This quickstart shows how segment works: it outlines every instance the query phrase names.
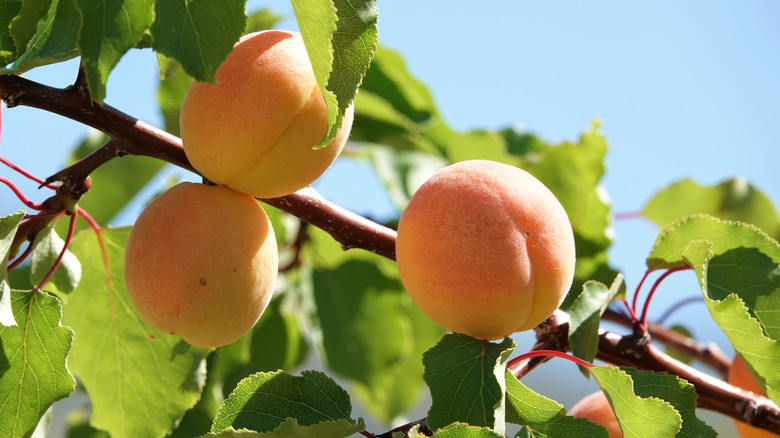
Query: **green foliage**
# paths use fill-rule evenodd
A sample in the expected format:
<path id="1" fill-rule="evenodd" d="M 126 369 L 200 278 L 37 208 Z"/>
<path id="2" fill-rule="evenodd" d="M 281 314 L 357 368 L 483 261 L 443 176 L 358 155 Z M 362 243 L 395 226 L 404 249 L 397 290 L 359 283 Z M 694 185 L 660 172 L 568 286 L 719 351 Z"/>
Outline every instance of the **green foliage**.
<path id="1" fill-rule="evenodd" d="M 656 398 L 644 398 L 635 393 L 632 377 L 625 371 L 613 366 L 597 366 L 589 369 L 604 392 L 620 424 L 624 437 L 631 438 L 639 438 L 644 436 L 645 431 L 653 431 L 656 437 L 674 437 L 681 430 L 682 422 L 680 415 L 669 402 Z M 654 384 L 661 385 L 662 383 L 653 380 Z"/>
<path id="2" fill-rule="evenodd" d="M 153 47 L 157 52 L 176 60 L 190 76 L 201 82 L 215 82 L 215 75 L 218 67 L 232 50 L 233 46 L 242 34 L 246 26 L 245 1 L 239 0 L 231 0 L 216 2 L 205 0 L 158 0 L 153 3 L 155 20 L 150 29 L 154 42 Z"/>
<path id="3" fill-rule="evenodd" d="M 775 301 L 780 287 L 778 276 L 780 269 L 780 245 L 765 233 L 754 226 L 742 223 L 726 221 L 703 215 L 697 215 L 673 223 L 660 234 L 648 259 L 648 267 L 655 269 L 686 265 L 693 267 L 697 275 L 709 310 L 713 318 L 723 330 L 738 353 L 771 399 L 780 401 L 780 350 Z"/>
<path id="4" fill-rule="evenodd" d="M 600 327 L 601 316 L 615 297 L 625 295 L 625 285 L 623 276 L 619 274 L 609 288 L 601 282 L 589 281 L 584 284 L 582 293 L 575 300 L 570 309 L 569 334 L 569 342 L 573 355 L 592 363 L 596 355 L 598 344 L 598 331 Z M 589 377 L 588 371 L 580 367 L 581 371 Z"/>
<path id="5" fill-rule="evenodd" d="M 321 372 L 305 370 L 299 378 L 282 372 L 268 372 L 255 374 L 241 381 L 221 407 L 213 423 L 211 433 L 218 433 L 228 428 L 253 430 L 259 432 L 273 432 L 287 418 L 297 419 L 298 425 L 309 426 L 322 422 L 344 420 L 352 422 L 351 413 L 352 409 L 349 396 L 337 383 Z"/>
<path id="6" fill-rule="evenodd" d="M 81 20 L 79 12 L 76 6 L 76 0 L 52 0 L 48 10 L 41 20 L 37 22 L 35 33 L 28 42 L 15 41 L 17 47 L 26 45 L 26 50 L 17 52 L 14 57 L 6 57 L 7 62 L 14 62 L 13 66 L 6 69 L 0 68 L 0 74 L 9 73 L 19 74 L 36 67 L 63 61 L 70 59 L 78 55 L 77 43 L 78 39 L 78 30 L 81 26 Z"/>
<path id="7" fill-rule="evenodd" d="M 507 337 L 499 344 L 476 339 L 460 334 L 449 334 L 444 336 L 440 342 L 423 355 L 423 363 L 425 367 L 424 378 L 431 391 L 432 403 L 426 420 L 431 429 L 435 430 L 457 421 L 464 421 L 471 425 L 489 427 L 500 433 L 504 433 L 505 403 L 504 393 L 506 389 L 505 376 L 507 358 L 516 345 Z"/>
<path id="8" fill-rule="evenodd" d="M 92 98 L 99 103 L 105 99 L 105 87 L 109 74 L 122 56 L 139 41 L 148 27 L 154 19 L 153 0 L 122 0 L 110 2 L 97 2 L 90 0 L 75 0 L 82 19 L 82 24 L 79 36 L 79 49 L 82 63 L 85 69 L 87 82 Z M 160 1 L 156 3 L 166 3 Z"/>
<path id="9" fill-rule="evenodd" d="M 54 402 L 70 395 L 75 390 L 75 380 L 66 367 L 66 357 L 73 341 L 73 330 L 61 325 L 62 308 L 58 299 L 43 292 L 25 291 L 11 291 L 12 308 L 17 325 L 9 327 L 0 327 L 0 393 L 4 402 L 0 405 L 0 429 L 8 436 L 25 436 L 32 432 L 41 417 Z"/>
<path id="10" fill-rule="evenodd" d="M 39 285 L 62 251 L 67 220 L 39 232 L 32 244 L 31 262 L 7 272 L 8 260 L 17 256 L 12 244 L 24 215 L 20 212 L 0 219 L 0 431 L 11 436 L 28 436 L 48 422 L 45 413 L 56 400 L 86 391 L 91 407 L 75 415 L 66 436 L 162 437 L 348 437 L 366 429 L 362 419 L 352 419 L 353 399 L 377 420 L 393 427 L 407 417 L 428 385 L 431 400 L 427 421 L 438 437 L 503 437 L 505 421 L 523 426 L 517 437 L 607 437 L 606 429 L 588 420 L 567 416 L 564 406 L 526 388 L 506 367 L 514 342 L 491 343 L 458 334 L 447 334 L 419 310 L 403 290 L 394 262 L 360 250 L 345 251 L 331 236 L 275 208 L 267 207 L 284 263 L 275 297 L 253 330 L 237 341 L 214 351 L 189 346 L 179 338 L 154 331 L 135 312 L 124 285 L 124 247 L 129 229 L 84 230 L 76 235 L 45 292 L 21 291 Z M 622 277 L 610 267 L 610 207 L 602 185 L 608 143 L 596 123 L 576 140 L 552 144 L 533 134 L 509 128 L 457 131 L 447 126 L 428 87 L 411 74 L 400 53 L 378 46 L 376 1 L 291 1 L 329 112 L 329 130 L 321 145 L 334 136 L 348 107 L 354 103 L 355 117 L 348 154 L 369 161 L 399 213 L 415 191 L 438 168 L 467 159 L 492 159 L 525 168 L 552 189 L 570 216 L 578 250 L 574 285 L 562 308 L 570 312 L 568 341 L 573 354 L 590 362 L 596 355 L 601 317 L 612 300 L 626 293 Z M 157 96 L 165 130 L 179 136 L 179 110 L 192 80 L 214 82 L 216 70 L 242 34 L 269 28 L 281 19 L 265 8 L 245 16 L 246 1 L 152 0 L 0 0 L 0 74 L 14 74 L 80 56 L 92 99 L 103 102 L 107 79 L 121 57 L 130 50 L 154 50 L 162 78 Z M 685 178 L 656 193 L 641 213 L 663 228 L 646 263 L 651 271 L 689 266 L 696 272 L 709 312 L 772 400 L 780 402 L 780 244 L 780 219 L 768 197 L 739 177 L 707 188 Z M 697 397 L 691 385 L 671 375 L 601 366 L 589 369 L 607 395 L 626 436 L 714 436 L 714 431 L 695 416 Z M 166 164 L 143 156 L 111 160 L 91 173 L 92 187 L 79 203 L 102 225 L 109 222 L 139 194 Z M 87 156 L 109 140 L 95 130 L 74 149 L 70 164 Z M 300 376 L 286 374 L 304 364 L 315 352 L 325 371 L 303 371 Z M 424 436 L 417 426 L 395 438 Z M 346 391 L 325 373 L 343 378 Z"/>
<path id="11" fill-rule="evenodd" d="M 315 76 L 328 108 L 328 131 L 317 147 L 323 147 L 329 144 L 336 135 L 341 126 L 346 110 L 353 102 L 357 89 L 372 59 L 378 43 L 376 23 L 378 13 L 375 0 L 348 1 L 344 0 L 326 0 L 310 1 L 292 0 L 292 4 L 314 71 Z"/>
<path id="12" fill-rule="evenodd" d="M 655 373 L 647 371 L 641 371 L 634 369 L 623 369 L 632 377 L 635 395 L 645 398 L 654 397 L 663 400 L 672 405 L 679 414 L 682 420 L 682 426 L 676 437 L 717 437 L 715 431 L 696 416 L 697 397 L 693 385 L 675 376 L 663 373 Z"/>
<path id="13" fill-rule="evenodd" d="M 16 325 L 11 302 L 11 288 L 9 282 L 7 267 L 9 262 L 9 258 L 13 243 L 14 238 L 20 222 L 24 216 L 24 212 L 17 212 L 0 218 L 0 257 L 0 326 L 11 326 Z"/>
<path id="14" fill-rule="evenodd" d="M 645 206 L 641 213 L 663 228 L 677 220 L 697 213 L 706 214 L 723 219 L 750 223 L 757 226 L 776 239 L 780 239 L 780 219 L 771 201 L 765 194 L 741 177 L 736 177 L 725 180 L 715 186 L 702 186 L 689 179 L 683 179 L 659 191 Z"/>
<path id="15" fill-rule="evenodd" d="M 78 288 L 69 295 L 63 309 L 63 324 L 70 326 L 75 333 L 75 340 L 68 358 L 69 369 L 81 380 L 89 395 L 92 406 L 91 425 L 107 431 L 114 437 L 163 436 L 173 428 L 177 421 L 199 398 L 204 382 L 204 359 L 209 350 L 190 346 L 177 337 L 166 335 L 153 330 L 141 321 L 127 294 L 124 281 L 124 247 L 130 228 L 101 230 L 101 241 L 97 240 L 94 230 L 84 230 L 72 241 L 71 250 L 81 262 L 84 272 Z"/>
<path id="16" fill-rule="evenodd" d="M 30 282 L 36 285 L 40 284 L 53 266 L 65 246 L 64 240 L 57 235 L 52 226 L 48 226 L 38 233 L 32 245 Z M 57 292 L 70 293 L 76 288 L 81 276 L 81 266 L 78 259 L 67 249 L 58 267 L 46 288 L 52 291 L 52 286 Z"/>

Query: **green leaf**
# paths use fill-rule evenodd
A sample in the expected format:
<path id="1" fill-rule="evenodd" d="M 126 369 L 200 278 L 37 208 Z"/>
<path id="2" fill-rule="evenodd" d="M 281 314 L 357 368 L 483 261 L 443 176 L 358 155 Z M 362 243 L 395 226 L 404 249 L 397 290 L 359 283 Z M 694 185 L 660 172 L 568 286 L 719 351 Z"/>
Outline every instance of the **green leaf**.
<path id="1" fill-rule="evenodd" d="M 31 271 L 30 280 L 32 284 L 39 285 L 52 268 L 63 249 L 65 244 L 64 240 L 58 236 L 51 224 L 39 232 L 34 240 L 31 258 Z M 82 273 L 80 263 L 70 250 L 66 250 L 60 263 L 50 281 L 45 287 L 46 291 L 52 289 L 56 292 L 70 293 L 77 287 Z"/>
<path id="2" fill-rule="evenodd" d="M 150 30 L 154 39 L 154 49 L 158 52 L 178 61 L 186 72 L 192 77 L 201 82 L 215 82 L 216 69 L 224 61 L 243 32 L 246 24 L 245 1 L 239 0 L 226 0 L 218 2 L 207 0 L 156 0 L 155 5 L 155 20 Z"/>
<path id="3" fill-rule="evenodd" d="M 16 46 L 16 50 L 19 54 L 25 51 L 27 44 L 36 32 L 38 23 L 44 16 L 51 6 L 52 0 L 21 0 L 21 8 L 11 22 L 8 28 Z"/>
<path id="4" fill-rule="evenodd" d="M 609 214 L 609 208 L 603 186 L 599 183 L 605 172 L 604 162 L 607 149 L 606 138 L 598 131 L 598 124 L 594 124 L 591 131 L 584 132 L 577 143 L 565 142 L 549 149 L 536 165 L 527 169 L 544 183 L 556 196 L 566 210 L 578 240 L 578 258 L 581 252 L 579 245 L 595 246 L 588 249 L 587 255 L 608 248 L 611 244 Z"/>
<path id="5" fill-rule="evenodd" d="M 540 395 L 525 386 L 507 369 L 505 377 L 506 381 L 506 421 L 513 424 L 524 425 L 543 423 L 551 422 L 561 416 L 565 415 L 565 409 L 562 405 L 555 401 Z"/>
<path id="6" fill-rule="evenodd" d="M 693 267 L 697 275 L 710 313 L 753 374 L 757 381 L 773 401 L 780 402 L 780 349 L 777 319 L 772 313 L 778 296 L 778 266 L 780 262 L 780 245 L 757 227 L 743 223 L 726 221 L 703 215 L 695 215 L 674 223 L 661 232 L 647 261 L 649 268 L 656 269 L 687 265 Z"/>
<path id="7" fill-rule="evenodd" d="M 625 285 L 623 276 L 619 274 L 609 288 L 602 283 L 593 281 L 586 282 L 580 295 L 576 298 L 569 311 L 570 315 L 569 328 L 569 341 L 572 352 L 575 356 L 592 363 L 595 358 L 598 347 L 598 332 L 600 325 L 601 317 L 615 297 L 625 293 Z M 588 371 L 580 367 L 582 371 L 589 377 Z"/>
<path id="8" fill-rule="evenodd" d="M 182 104 L 185 96 L 193 80 L 186 72 L 180 70 L 164 80 L 160 82 L 157 92 L 158 103 L 163 116 L 165 130 L 170 133 L 175 135 L 180 136 L 180 127 L 179 120 Z M 172 59 L 159 54 L 157 59 L 164 58 L 169 61 Z M 162 72 L 164 67 L 161 66 L 161 76 Z"/>
<path id="9" fill-rule="evenodd" d="M 73 341 L 73 332 L 60 324 L 62 309 L 58 299 L 45 293 L 13 291 L 11 297 L 14 316 L 19 325 L 12 327 L 0 327 L 0 398 L 3 402 L 0 406 L 0 428 L 5 436 L 27 436 L 37 425 L 39 420 L 55 401 L 65 398 L 75 390 L 75 380 L 66 367 L 66 357 Z"/>
<path id="10" fill-rule="evenodd" d="M 127 294 L 124 279 L 124 249 L 130 228 L 102 229 L 99 242 L 93 230 L 82 231 L 74 238 L 70 248 L 82 263 L 84 274 L 77 289 L 69 295 L 65 308 L 63 322 L 71 326 L 75 332 L 75 343 L 69 358 L 69 368 L 77 375 L 89 394 L 92 405 L 91 424 L 110 433 L 114 437 L 162 436 L 171 430 L 187 409 L 191 408 L 199 398 L 204 382 L 204 359 L 209 350 L 191 346 L 179 338 L 154 331 L 139 318 Z"/>
<path id="11" fill-rule="evenodd" d="M 302 329 L 294 313 L 284 305 L 283 299 L 275 299 L 269 305 L 252 331 L 249 348 L 250 358 L 245 369 L 244 376 L 253 371 L 265 371 L 290 370 L 302 364 L 308 355 L 309 349 L 303 334 Z"/>
<path id="12" fill-rule="evenodd" d="M 18 212 L 0 218 L 0 320 L 0 326 L 15 326 L 16 324 L 12 307 L 11 294 L 11 289 L 9 281 L 9 275 L 7 269 L 10 253 L 19 224 L 25 215 L 23 211 Z"/>
<path id="13" fill-rule="evenodd" d="M 334 381 L 323 373 L 316 371 L 303 371 L 300 378 L 279 371 L 258 373 L 244 379 L 222 405 L 213 423 L 211 433 L 217 433 L 229 428 L 243 428 L 260 432 L 271 432 L 283 423 L 285 418 L 297 418 L 300 425 L 307 426 L 326 421 L 346 420 L 352 422 L 350 396 Z"/>
<path id="14" fill-rule="evenodd" d="M 774 260 L 780 260 L 780 245 L 765 233 L 752 225 L 722 220 L 705 215 L 694 215 L 673 223 L 661 231 L 647 260 L 648 269 L 652 270 L 673 268 L 685 265 L 686 261 L 684 254 L 692 243 L 710 241 L 712 254 L 721 254 L 728 250 L 740 247 L 751 248 L 757 248 L 766 255 Z"/>
<path id="15" fill-rule="evenodd" d="M 77 43 L 78 39 L 78 31 L 81 25 L 81 17 L 75 5 L 75 0 L 52 0 L 51 5 L 45 16 L 38 23 L 36 31 L 28 43 L 26 51 L 17 58 L 11 68 L 7 69 L 0 68 L 0 74 L 10 73 L 19 74 L 38 66 L 50 64 L 67 60 L 78 55 Z"/>
<path id="16" fill-rule="evenodd" d="M 448 334 L 443 337 L 440 342 L 423 355 L 423 363 L 425 367 L 424 378 L 430 389 L 432 401 L 427 418 L 428 425 L 434 430 L 458 421 L 477 426 L 489 427 L 498 433 L 504 433 L 505 423 L 505 374 L 508 357 L 515 345 L 511 338 L 506 338 L 499 344 L 476 339 L 462 334 Z"/>
<path id="17" fill-rule="evenodd" d="M 617 418 L 625 438 L 638 438 L 646 436 L 646 431 L 653 431 L 654 436 L 661 437 L 675 437 L 682 427 L 682 418 L 672 405 L 663 400 L 655 398 L 642 398 L 634 393 L 632 377 L 625 371 L 613 366 L 593 366 L 590 370 L 604 392 Z"/>
<path id="18" fill-rule="evenodd" d="M 455 423 L 449 425 L 446 427 L 435 432 L 433 436 L 437 438 L 503 438 L 504 435 L 495 432 L 489 428 L 473 426 L 465 423 Z M 425 437 L 421 433 L 418 437 Z"/>
<path id="19" fill-rule="evenodd" d="M 410 340 L 413 344 L 407 355 L 394 367 L 387 370 L 384 374 L 376 376 L 369 386 L 356 381 L 352 385 L 352 393 L 373 416 L 386 424 L 394 423 L 418 403 L 422 392 L 425 387 L 423 378 L 424 368 L 420 359 L 426 351 L 435 345 L 444 333 L 444 329 L 435 323 L 414 305 L 411 299 L 407 299 L 404 308 L 404 313 L 411 324 Z"/>
<path id="20" fill-rule="evenodd" d="M 633 379 L 634 393 L 638 396 L 645 398 L 653 397 L 661 399 L 672 405 L 679 414 L 682 420 L 682 427 L 676 437 L 693 437 L 704 438 L 717 436 L 715 430 L 696 417 L 697 395 L 693 386 L 686 381 L 670 374 L 647 371 L 641 371 L 634 369 L 624 369 Z"/>
<path id="21" fill-rule="evenodd" d="M 538 394 L 523 385 L 508 369 L 506 375 L 506 422 L 523 425 L 526 434 L 518 436 L 541 437 L 547 436 L 557 437 L 608 438 L 608 433 L 604 427 L 583 418 L 578 418 L 565 415 L 566 411 L 561 404 Z"/>
<path id="22" fill-rule="evenodd" d="M 162 160 L 139 156 L 124 156 L 112 160 L 102 165 L 91 173 L 92 185 L 90 189 L 79 201 L 79 206 L 84 209 L 100 224 L 106 224 L 118 214 L 154 177 L 166 165 Z M 91 130 L 80 144 L 75 147 L 69 159 L 70 164 L 80 160 L 96 150 L 108 141 L 108 137 L 97 131 Z M 87 226 L 86 222 L 80 220 L 77 224 L 77 229 L 82 229 Z M 58 228 L 62 235 L 65 228 Z"/>
<path id="23" fill-rule="evenodd" d="M 513 165 L 517 165 L 520 161 L 507 152 L 507 145 L 503 137 L 498 132 L 483 130 L 474 130 L 466 133 L 455 134 L 451 137 L 447 144 L 446 150 L 448 158 L 453 162 L 463 161 L 477 159 L 486 159 L 505 163 Z"/>
<path id="24" fill-rule="evenodd" d="M 275 430 L 268 432 L 256 432 L 245 429 L 237 430 L 230 428 L 218 433 L 209 433 L 199 438 L 313 438 L 345 438 L 351 436 L 364 430 L 365 426 L 361 420 L 357 423 L 347 420 L 324 421 L 311 425 L 303 426 L 299 424 L 297 419 L 293 418 L 286 418 Z"/>
<path id="25" fill-rule="evenodd" d="M 422 152 L 407 150 L 399 150 L 376 145 L 363 145 L 361 150 L 367 154 L 373 165 L 378 176 L 382 181 L 387 190 L 389 196 L 399 211 L 405 209 L 414 192 L 436 171 L 448 164 L 446 160 L 437 156 Z"/>
<path id="26" fill-rule="evenodd" d="M 546 437 L 555 438 L 559 437 L 574 438 L 610 438 L 608 430 L 604 427 L 585 418 L 574 417 L 563 415 L 548 423 L 542 423 L 529 425 L 525 426 L 523 430 L 517 437 L 541 438 Z"/>
<path id="27" fill-rule="evenodd" d="M 323 353 L 329 368 L 342 376 L 370 385 L 399 363 L 411 349 L 411 327 L 404 313 L 407 296 L 399 279 L 385 276 L 374 263 L 360 260 L 349 260 L 332 271 L 314 270 L 313 277 L 317 319 L 322 332 Z"/>
<path id="28" fill-rule="evenodd" d="M 643 215 L 662 227 L 666 227 L 676 220 L 698 213 L 706 214 L 727 220 L 747 222 L 755 225 L 776 239 L 780 239 L 780 218 L 771 201 L 765 194 L 740 177 L 734 177 L 713 186 L 702 186 L 688 178 L 681 180 L 658 192 L 646 205 L 642 211 Z"/>
<path id="29" fill-rule="evenodd" d="M 10 31 L 9 27 L 13 19 L 18 15 L 22 8 L 22 0 L 0 0 L 0 68 L 15 60 L 19 52 L 17 48 L 15 40 Z"/>
<path id="30" fill-rule="evenodd" d="M 340 128 L 347 109 L 352 103 L 376 50 L 378 41 L 376 24 L 378 13 L 375 0 L 323 0 L 313 1 L 293 0 L 292 5 L 305 44 L 309 55 L 317 82 L 325 100 L 328 111 L 328 131 L 317 147 L 324 147 L 330 143 Z"/>
<path id="31" fill-rule="evenodd" d="M 100 104 L 105 98 L 108 75 L 123 55 L 139 41 L 154 19 L 153 0 L 116 0 L 110 1 L 76 0 L 82 19 L 82 24 L 79 37 L 79 46 L 82 63 L 85 69 L 87 83 L 92 99 Z"/>
<path id="32" fill-rule="evenodd" d="M 401 56 L 395 51 L 380 47 L 377 51 L 369 69 L 366 73 L 355 101 L 355 117 L 350 138 L 353 140 L 386 145 L 398 149 L 413 149 L 439 155 L 446 148 L 450 137 L 454 134 L 445 124 L 439 115 L 435 103 L 429 90 L 423 83 L 409 73 Z"/>
<path id="33" fill-rule="evenodd" d="M 245 34 L 257 32 L 273 28 L 278 22 L 284 18 L 284 16 L 275 14 L 268 8 L 263 8 L 250 13 L 247 18 L 244 32 Z"/>

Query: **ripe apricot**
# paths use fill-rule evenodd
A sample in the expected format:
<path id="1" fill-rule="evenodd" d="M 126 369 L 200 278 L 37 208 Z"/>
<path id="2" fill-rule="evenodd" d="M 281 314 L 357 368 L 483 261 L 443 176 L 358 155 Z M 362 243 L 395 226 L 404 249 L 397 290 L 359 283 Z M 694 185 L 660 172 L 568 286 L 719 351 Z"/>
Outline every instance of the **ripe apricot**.
<path id="1" fill-rule="evenodd" d="M 573 231 L 565 210 L 549 189 L 529 173 L 514 166 L 485 160 L 473 160 L 454 164 L 438 171 L 418 189 L 400 218 L 396 244 L 396 258 L 401 279 L 409 294 L 421 310 L 446 329 L 482 339 L 495 340 L 516 332 L 531 329 L 543 321 L 557 309 L 572 283 L 575 259 Z"/>
<path id="2" fill-rule="evenodd" d="M 268 217 L 255 199 L 226 187 L 181 182 L 152 200 L 141 213 L 133 227 L 126 246 L 125 263 L 125 276 L 128 293 L 141 318 L 155 330 L 180 336 L 190 344 L 203 347 L 217 347 L 233 342 L 254 326 L 271 299 L 278 270 L 278 256 L 275 236 Z"/>
<path id="3" fill-rule="evenodd" d="M 760 395 L 766 396 L 766 394 L 760 386 L 739 356 L 735 355 L 726 380 L 733 385 Z M 763 429 L 757 428 L 740 421 L 733 421 L 735 427 L 740 436 L 746 438 L 775 438 L 779 436 Z"/>
<path id="4" fill-rule="evenodd" d="M 623 434 L 615 415 L 604 394 L 602 391 L 596 391 L 581 399 L 572 409 L 568 411 L 568 415 L 576 417 L 586 418 L 607 428 L 610 438 L 623 438 Z"/>
<path id="5" fill-rule="evenodd" d="M 313 149 L 325 135 L 327 127 L 327 110 L 300 34 L 293 32 L 270 30 L 244 36 L 216 72 L 216 84 L 194 82 L 188 90 L 181 109 L 180 124 L 184 151 L 194 168 L 211 181 L 260 198 L 268 198 L 287 195 L 308 185 L 321 175 L 338 156 L 350 132 L 353 114 L 351 106 L 336 137 L 326 148 Z"/>

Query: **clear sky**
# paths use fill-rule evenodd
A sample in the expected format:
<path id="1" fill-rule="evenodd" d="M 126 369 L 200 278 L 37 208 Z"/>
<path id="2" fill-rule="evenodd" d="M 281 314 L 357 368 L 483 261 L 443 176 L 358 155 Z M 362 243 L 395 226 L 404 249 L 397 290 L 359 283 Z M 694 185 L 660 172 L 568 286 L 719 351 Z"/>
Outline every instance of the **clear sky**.
<path id="1" fill-rule="evenodd" d="M 605 182 L 615 212 L 636 211 L 660 188 L 685 176 L 709 185 L 733 175 L 742 175 L 769 195 L 776 205 L 780 202 L 780 79 L 780 3 L 774 1 L 728 2 L 724 1 L 586 2 L 538 2 L 516 1 L 469 2 L 378 0 L 380 43 L 402 52 L 411 71 L 430 87 L 446 121 L 456 129 L 520 126 L 550 141 L 574 139 L 597 118 L 610 145 Z M 43 177 L 59 169 L 69 149 L 86 131 L 76 123 L 32 109 L 18 108 L 4 111 L 0 153 Z M 149 51 L 127 55 L 110 78 L 107 102 L 139 118 L 159 124 L 155 98 L 156 67 Z M 332 169 L 317 186 L 328 197 L 354 210 L 380 216 L 389 213 L 366 169 L 343 162 Z M 658 229 L 641 219 L 615 223 L 616 241 L 611 254 L 614 266 L 625 272 L 630 289 L 637 283 Z M 682 276 L 660 292 L 661 298 L 654 303 L 649 316 L 658 315 L 679 298 L 699 293 L 694 278 Z M 722 342 L 718 329 L 707 325 L 704 306 L 693 306 L 677 315 L 673 322 L 688 321 L 697 336 Z M 57 86 L 68 85 L 75 76 L 76 63 L 72 62 L 32 72 L 26 76 Z M 266 5 L 293 18 L 289 1 L 250 1 L 250 5 Z M 6 214 L 18 208 L 7 190 L 0 189 L 1 213 Z M 570 368 L 561 368 L 577 382 L 583 379 Z M 291 18 L 280 27 L 295 27 Z"/>

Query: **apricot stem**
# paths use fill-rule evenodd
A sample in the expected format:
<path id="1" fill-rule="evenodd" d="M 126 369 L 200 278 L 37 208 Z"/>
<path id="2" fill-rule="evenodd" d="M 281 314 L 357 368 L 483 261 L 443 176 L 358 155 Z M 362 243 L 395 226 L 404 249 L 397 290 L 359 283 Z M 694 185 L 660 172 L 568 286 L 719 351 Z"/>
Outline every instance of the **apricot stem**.
<path id="1" fill-rule="evenodd" d="M 29 208 L 35 210 L 43 210 L 44 208 L 43 204 L 31 201 L 28 197 L 24 195 L 21 191 L 13 182 L 6 178 L 0 175 L 0 183 L 4 183 L 6 185 L 12 190 L 19 200 Z"/>
<path id="2" fill-rule="evenodd" d="M 7 269 L 7 273 L 14 269 L 20 264 L 31 254 L 32 250 L 32 242 L 25 248 L 24 252 L 15 259 L 15 260 L 8 264 Z"/>
<path id="3" fill-rule="evenodd" d="M 651 301 L 658 287 L 662 281 L 670 275 L 675 272 L 692 269 L 690 266 L 685 265 L 678 267 L 669 269 L 656 280 L 651 289 L 645 302 L 640 322 L 641 327 L 646 327 L 646 320 L 648 308 Z"/>
<path id="4" fill-rule="evenodd" d="M 507 365 L 507 368 L 514 373 L 514 369 L 519 363 L 534 357 L 559 357 L 573 362 L 589 370 L 594 365 L 570 354 L 554 350 L 533 350 L 522 354 L 510 360 Z"/>
<path id="5" fill-rule="evenodd" d="M 43 179 L 23 169 L 4 157 L 0 156 L 0 162 L 24 176 L 48 188 L 55 190 L 57 189 L 57 186 L 50 184 L 45 184 Z"/>
<path id="6" fill-rule="evenodd" d="M 41 292 L 43 288 L 50 280 L 59 266 L 72 240 L 75 229 L 75 224 L 78 214 L 78 210 L 71 214 L 68 231 L 63 247 L 53 265 L 39 285 L 35 289 L 36 292 Z"/>
<path id="7" fill-rule="evenodd" d="M 650 273 L 648 269 L 644 274 L 642 278 L 639 283 L 635 289 L 631 307 L 632 311 L 631 314 L 636 317 L 637 309 L 637 304 L 639 293 L 645 281 Z M 635 318 L 635 322 L 638 322 L 639 319 Z"/>

